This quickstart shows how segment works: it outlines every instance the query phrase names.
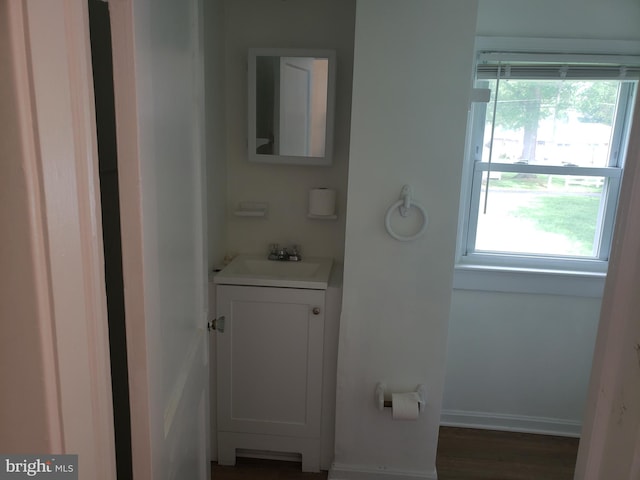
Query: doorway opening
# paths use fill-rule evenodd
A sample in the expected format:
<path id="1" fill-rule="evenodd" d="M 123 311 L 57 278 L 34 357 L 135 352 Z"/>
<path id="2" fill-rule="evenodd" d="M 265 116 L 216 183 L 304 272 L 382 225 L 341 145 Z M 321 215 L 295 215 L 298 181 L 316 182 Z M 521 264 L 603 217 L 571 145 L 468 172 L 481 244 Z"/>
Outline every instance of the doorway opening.
<path id="1" fill-rule="evenodd" d="M 126 338 L 121 236 L 116 134 L 111 37 L 110 19 L 108 3 L 98 0 L 89 0 L 90 36 L 95 102 L 98 151 L 105 276 L 108 318 L 110 355 L 117 478 L 121 480 L 129 480 L 133 478 L 132 467 L 131 434 L 127 352 Z"/>

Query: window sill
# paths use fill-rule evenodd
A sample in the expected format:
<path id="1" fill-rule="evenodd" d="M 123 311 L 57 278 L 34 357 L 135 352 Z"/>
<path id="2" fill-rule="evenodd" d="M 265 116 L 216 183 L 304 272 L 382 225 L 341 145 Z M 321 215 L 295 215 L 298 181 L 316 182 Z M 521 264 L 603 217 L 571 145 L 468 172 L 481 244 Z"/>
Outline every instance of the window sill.
<path id="1" fill-rule="evenodd" d="M 602 297 L 607 273 L 525 268 L 500 267 L 480 265 L 459 264 L 455 266 L 453 286 L 454 290 L 468 290 L 510 293 L 519 293 L 590 297 Z"/>

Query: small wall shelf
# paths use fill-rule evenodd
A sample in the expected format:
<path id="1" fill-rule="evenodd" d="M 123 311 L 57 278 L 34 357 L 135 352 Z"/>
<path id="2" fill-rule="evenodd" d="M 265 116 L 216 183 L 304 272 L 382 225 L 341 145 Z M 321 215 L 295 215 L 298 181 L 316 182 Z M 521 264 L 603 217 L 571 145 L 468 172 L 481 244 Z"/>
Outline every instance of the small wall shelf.
<path id="1" fill-rule="evenodd" d="M 234 216 L 247 217 L 265 217 L 268 211 L 268 203 L 264 202 L 239 202 L 238 206 L 234 212 Z"/>

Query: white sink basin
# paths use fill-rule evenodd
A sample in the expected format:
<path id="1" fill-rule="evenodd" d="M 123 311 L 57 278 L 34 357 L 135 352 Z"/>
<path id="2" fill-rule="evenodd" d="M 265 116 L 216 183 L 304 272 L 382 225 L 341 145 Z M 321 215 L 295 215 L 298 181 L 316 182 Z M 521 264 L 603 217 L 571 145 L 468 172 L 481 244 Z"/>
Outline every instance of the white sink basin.
<path id="1" fill-rule="evenodd" d="M 332 259 L 328 258 L 310 257 L 298 262 L 286 261 L 272 261 L 260 256 L 250 255 L 238 255 L 233 261 L 214 277 L 214 283 L 219 284 L 263 286 L 314 289 L 326 290 L 332 266 Z"/>

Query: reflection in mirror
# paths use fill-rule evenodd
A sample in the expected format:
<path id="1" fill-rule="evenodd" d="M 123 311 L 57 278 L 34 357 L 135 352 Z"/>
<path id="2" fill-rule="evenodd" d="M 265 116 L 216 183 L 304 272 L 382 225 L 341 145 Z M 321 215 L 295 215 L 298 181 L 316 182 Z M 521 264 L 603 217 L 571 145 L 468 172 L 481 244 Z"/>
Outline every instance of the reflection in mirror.
<path id="1" fill-rule="evenodd" d="M 276 163 L 290 163 L 312 165 L 327 165 L 331 163 L 331 152 L 333 116 L 333 52 L 321 52 L 286 50 L 261 50 L 255 49 L 250 51 L 249 62 L 249 159 L 253 161 Z"/>
<path id="2" fill-rule="evenodd" d="M 256 153 L 267 154 L 301 156 L 323 157 L 325 152 L 328 70 L 328 58 L 261 56 L 256 59 L 257 98 L 256 103 Z"/>

